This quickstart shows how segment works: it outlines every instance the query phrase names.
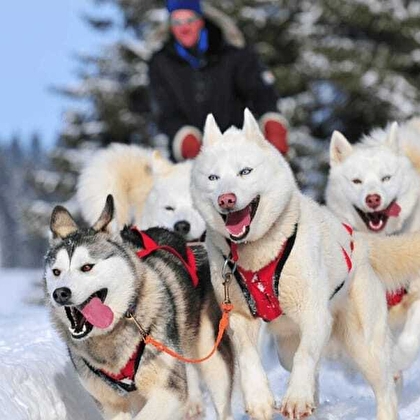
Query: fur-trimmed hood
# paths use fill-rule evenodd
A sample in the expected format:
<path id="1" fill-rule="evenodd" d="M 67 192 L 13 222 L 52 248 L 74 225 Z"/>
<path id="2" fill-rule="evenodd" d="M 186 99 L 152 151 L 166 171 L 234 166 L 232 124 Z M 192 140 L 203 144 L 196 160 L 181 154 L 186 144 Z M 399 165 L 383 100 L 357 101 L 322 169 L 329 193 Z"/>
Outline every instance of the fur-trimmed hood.
<path id="1" fill-rule="evenodd" d="M 203 4 L 203 15 L 204 19 L 220 29 L 224 42 L 229 45 L 239 48 L 243 48 L 245 45 L 245 39 L 242 33 L 234 21 L 227 15 L 221 11 L 207 4 Z M 158 26 L 154 32 L 150 35 L 150 40 L 154 46 L 153 50 L 156 51 L 162 48 L 163 46 L 170 37 L 169 21 L 167 20 Z"/>

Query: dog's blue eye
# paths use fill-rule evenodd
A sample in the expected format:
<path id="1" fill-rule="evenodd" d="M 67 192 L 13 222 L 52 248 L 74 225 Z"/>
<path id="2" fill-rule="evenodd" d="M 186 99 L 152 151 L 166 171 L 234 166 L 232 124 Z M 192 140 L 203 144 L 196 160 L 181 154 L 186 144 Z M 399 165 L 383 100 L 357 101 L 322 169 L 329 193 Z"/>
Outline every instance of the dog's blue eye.
<path id="1" fill-rule="evenodd" d="M 390 175 L 386 175 L 388 176 L 384 176 L 382 179 L 382 182 L 385 182 L 390 180 L 391 178 L 391 176 Z"/>
<path id="2" fill-rule="evenodd" d="M 357 179 L 353 179 L 352 182 L 355 184 L 360 184 L 363 182 L 361 180 L 356 178 Z"/>
<path id="3" fill-rule="evenodd" d="M 86 264 L 82 266 L 81 269 L 82 272 L 87 272 L 91 271 L 92 267 L 93 269 L 94 264 Z"/>
<path id="4" fill-rule="evenodd" d="M 174 211 L 175 209 L 175 208 L 171 206 L 167 206 L 166 205 L 165 210 L 170 211 Z"/>
<path id="5" fill-rule="evenodd" d="M 54 276 L 58 277 L 61 273 L 62 272 L 58 269 L 53 269 L 52 271 L 54 275 Z"/>
<path id="6" fill-rule="evenodd" d="M 219 176 L 212 174 L 213 175 L 209 175 L 208 179 L 211 181 L 214 181 L 219 179 Z"/>
<path id="7" fill-rule="evenodd" d="M 244 176 L 249 174 L 251 173 L 253 169 L 248 167 L 244 168 L 239 172 L 240 177 L 241 176 Z"/>

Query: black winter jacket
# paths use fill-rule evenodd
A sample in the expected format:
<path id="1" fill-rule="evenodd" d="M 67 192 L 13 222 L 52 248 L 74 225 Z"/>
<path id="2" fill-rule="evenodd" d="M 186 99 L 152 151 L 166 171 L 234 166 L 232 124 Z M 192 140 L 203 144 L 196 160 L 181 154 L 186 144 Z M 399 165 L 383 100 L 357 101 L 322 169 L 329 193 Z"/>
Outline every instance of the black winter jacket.
<path id="1" fill-rule="evenodd" d="M 246 106 L 258 117 L 267 112 L 277 112 L 276 104 L 277 96 L 272 85 L 264 81 L 264 70 L 257 56 L 249 47 L 238 48 L 228 44 L 223 38 L 220 28 L 211 22 L 206 20 L 206 24 L 209 34 L 209 47 L 201 67 L 197 69 L 192 68 L 188 62 L 177 55 L 174 46 L 174 39 L 171 37 L 161 50 L 154 54 L 149 64 L 149 72 L 152 103 L 152 108 L 159 131 L 167 135 L 172 143 L 174 136 L 179 129 L 186 125 L 191 125 L 202 131 L 207 114 L 212 113 L 222 131 L 233 125 L 241 128 L 243 121 L 243 111 Z"/>

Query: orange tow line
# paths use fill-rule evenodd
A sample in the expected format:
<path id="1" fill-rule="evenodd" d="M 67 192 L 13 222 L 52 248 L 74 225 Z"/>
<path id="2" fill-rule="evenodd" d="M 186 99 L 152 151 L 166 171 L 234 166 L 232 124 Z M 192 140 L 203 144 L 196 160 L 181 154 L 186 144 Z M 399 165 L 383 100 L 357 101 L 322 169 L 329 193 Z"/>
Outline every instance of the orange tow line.
<path id="1" fill-rule="evenodd" d="M 219 322 L 218 334 L 214 346 L 207 356 L 197 359 L 185 357 L 164 345 L 164 344 L 154 339 L 148 334 L 137 320 L 131 311 L 126 313 L 126 317 L 134 322 L 139 330 L 145 344 L 151 344 L 160 351 L 164 352 L 173 357 L 185 363 L 197 364 L 205 361 L 212 357 L 218 347 L 229 324 L 229 313 L 233 310 L 233 306 L 230 301 L 229 292 L 229 285 L 233 276 L 233 272 L 226 272 L 226 263 L 223 272 L 224 300 L 221 306 L 222 312 L 222 316 Z"/>
<path id="2" fill-rule="evenodd" d="M 128 318 L 133 320 L 136 324 L 140 331 L 143 336 L 144 343 L 152 345 L 160 351 L 164 352 L 177 359 L 183 362 L 187 363 L 196 364 L 201 363 L 207 360 L 213 356 L 219 345 L 228 326 L 229 322 L 229 312 L 233 309 L 233 305 L 231 303 L 227 303 L 223 302 L 221 306 L 222 306 L 222 316 L 219 322 L 219 328 L 217 337 L 214 345 L 212 349 L 208 355 L 202 358 L 196 359 L 192 358 L 188 358 L 181 355 L 173 350 L 168 348 L 162 343 L 152 338 L 150 335 L 146 334 L 141 326 L 132 314 L 129 315 Z"/>

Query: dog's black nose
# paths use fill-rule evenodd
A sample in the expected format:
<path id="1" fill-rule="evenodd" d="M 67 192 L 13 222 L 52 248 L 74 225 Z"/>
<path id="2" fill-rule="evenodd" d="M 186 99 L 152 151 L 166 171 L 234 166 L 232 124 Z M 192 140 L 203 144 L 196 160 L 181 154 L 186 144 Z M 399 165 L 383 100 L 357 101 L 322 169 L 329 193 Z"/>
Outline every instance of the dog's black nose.
<path id="1" fill-rule="evenodd" d="M 54 290 L 53 295 L 54 300 L 59 304 L 64 305 L 70 301 L 71 297 L 71 291 L 69 288 L 65 287 L 61 287 Z"/>
<path id="2" fill-rule="evenodd" d="M 179 222 L 175 223 L 174 228 L 175 232 L 176 232 L 184 236 L 188 234 L 190 231 L 190 227 L 191 229 L 190 223 L 184 220 L 182 221 L 177 221 Z"/>

